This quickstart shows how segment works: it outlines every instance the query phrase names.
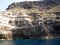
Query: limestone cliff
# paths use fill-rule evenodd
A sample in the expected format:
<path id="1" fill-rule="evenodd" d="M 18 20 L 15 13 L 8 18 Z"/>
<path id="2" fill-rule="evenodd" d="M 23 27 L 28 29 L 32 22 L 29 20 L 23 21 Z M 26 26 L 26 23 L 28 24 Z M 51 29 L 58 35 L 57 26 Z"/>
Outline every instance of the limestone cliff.
<path id="1" fill-rule="evenodd" d="M 59 11 L 60 7 L 59 9 L 60 5 L 60 1 L 58 0 L 43 0 L 45 1 L 40 1 L 26 2 L 28 1 L 24 2 L 17 2 L 13 3 L 7 7 L 9 8 L 5 9 L 7 10 L 0 13 L 0 20 L 1 19 L 2 19 L 2 23 L 5 25 L 0 24 L 1 29 L 0 27 L 1 30 L 0 29 L 1 35 L 4 39 L 5 36 L 5 39 L 9 39 L 24 38 L 28 38 L 26 39 L 31 38 L 42 38 L 48 36 L 49 38 L 53 37 L 57 37 L 55 36 L 59 37 L 60 33 L 60 27 L 59 29 L 60 25 L 60 9 Z M 3 19 L 1 17 L 5 17 Z M 4 31 L 1 31 L 2 29 Z"/>

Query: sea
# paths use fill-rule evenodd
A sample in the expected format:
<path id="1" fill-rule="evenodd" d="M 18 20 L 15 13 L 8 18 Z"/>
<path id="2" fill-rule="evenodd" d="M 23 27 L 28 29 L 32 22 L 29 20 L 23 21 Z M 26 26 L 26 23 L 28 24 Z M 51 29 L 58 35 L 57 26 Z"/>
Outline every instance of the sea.
<path id="1" fill-rule="evenodd" d="M 0 40 L 0 45 L 60 45 L 60 38 L 55 38 L 57 39 L 22 39 L 10 40 L 3 40 L 5 41 Z"/>

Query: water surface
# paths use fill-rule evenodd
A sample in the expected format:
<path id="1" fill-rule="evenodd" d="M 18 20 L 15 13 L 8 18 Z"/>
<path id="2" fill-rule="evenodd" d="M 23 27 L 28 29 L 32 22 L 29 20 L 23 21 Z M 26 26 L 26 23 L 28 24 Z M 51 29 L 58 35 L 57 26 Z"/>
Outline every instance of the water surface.
<path id="1" fill-rule="evenodd" d="M 18 40 L 6 41 L 1 41 L 0 39 L 0 45 L 60 45 L 60 39 L 51 39 L 47 40 L 43 39 L 16 39 Z"/>

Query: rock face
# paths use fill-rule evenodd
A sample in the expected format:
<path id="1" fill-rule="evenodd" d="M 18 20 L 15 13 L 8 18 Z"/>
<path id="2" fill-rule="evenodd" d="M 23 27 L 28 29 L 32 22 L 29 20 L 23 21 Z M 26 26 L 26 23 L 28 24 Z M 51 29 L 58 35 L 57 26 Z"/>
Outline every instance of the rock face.
<path id="1" fill-rule="evenodd" d="M 44 9 L 49 9 L 54 6 L 60 5 L 60 0 L 42 0 L 44 1 L 39 1 L 27 2 L 28 1 L 22 2 L 12 3 L 11 6 L 10 4 L 6 10 L 8 10 L 14 8 L 18 6 L 26 9 L 29 9 L 34 7 L 35 8 L 41 9 L 42 7 L 42 11 Z"/>
<path id="2" fill-rule="evenodd" d="M 1 29 L 0 27 L 1 31 L 0 29 L 0 36 L 1 34 L 0 38 L 3 38 L 8 40 L 11 39 L 23 38 L 24 39 L 33 38 L 37 39 L 35 38 L 41 38 L 50 37 L 48 38 L 55 37 L 59 37 L 60 33 L 60 27 L 59 29 L 60 25 L 60 12 L 59 8 L 60 10 L 59 6 L 60 8 L 60 4 L 59 0 L 43 0 L 45 1 L 40 1 L 26 2 L 19 2 L 13 3 L 7 7 L 9 8 L 6 9 L 6 11 L 0 12 L 0 23 L 1 21 L 0 25 Z"/>

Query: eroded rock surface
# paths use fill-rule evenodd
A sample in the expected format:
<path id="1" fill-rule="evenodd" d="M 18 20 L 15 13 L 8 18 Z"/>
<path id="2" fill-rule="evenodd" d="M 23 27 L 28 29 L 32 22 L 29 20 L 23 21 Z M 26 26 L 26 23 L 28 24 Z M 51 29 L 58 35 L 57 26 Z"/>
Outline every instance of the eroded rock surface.
<path id="1" fill-rule="evenodd" d="M 23 39 L 33 38 L 37 39 L 35 38 L 41 38 L 50 37 L 48 38 L 56 37 L 60 37 L 60 27 L 59 29 L 60 25 L 60 12 L 59 8 L 60 10 L 59 6 L 60 8 L 60 4 L 59 0 L 55 1 L 57 0 L 52 1 L 54 0 L 49 1 L 51 0 L 47 0 L 43 1 L 39 1 L 35 2 L 36 1 L 32 2 L 21 2 L 13 3 L 10 5 L 8 7 L 6 11 L 0 12 L 0 28 L 1 26 L 0 31 L 0 39 L 3 39 L 1 38 L 9 40 L 12 39 L 22 38 Z"/>

